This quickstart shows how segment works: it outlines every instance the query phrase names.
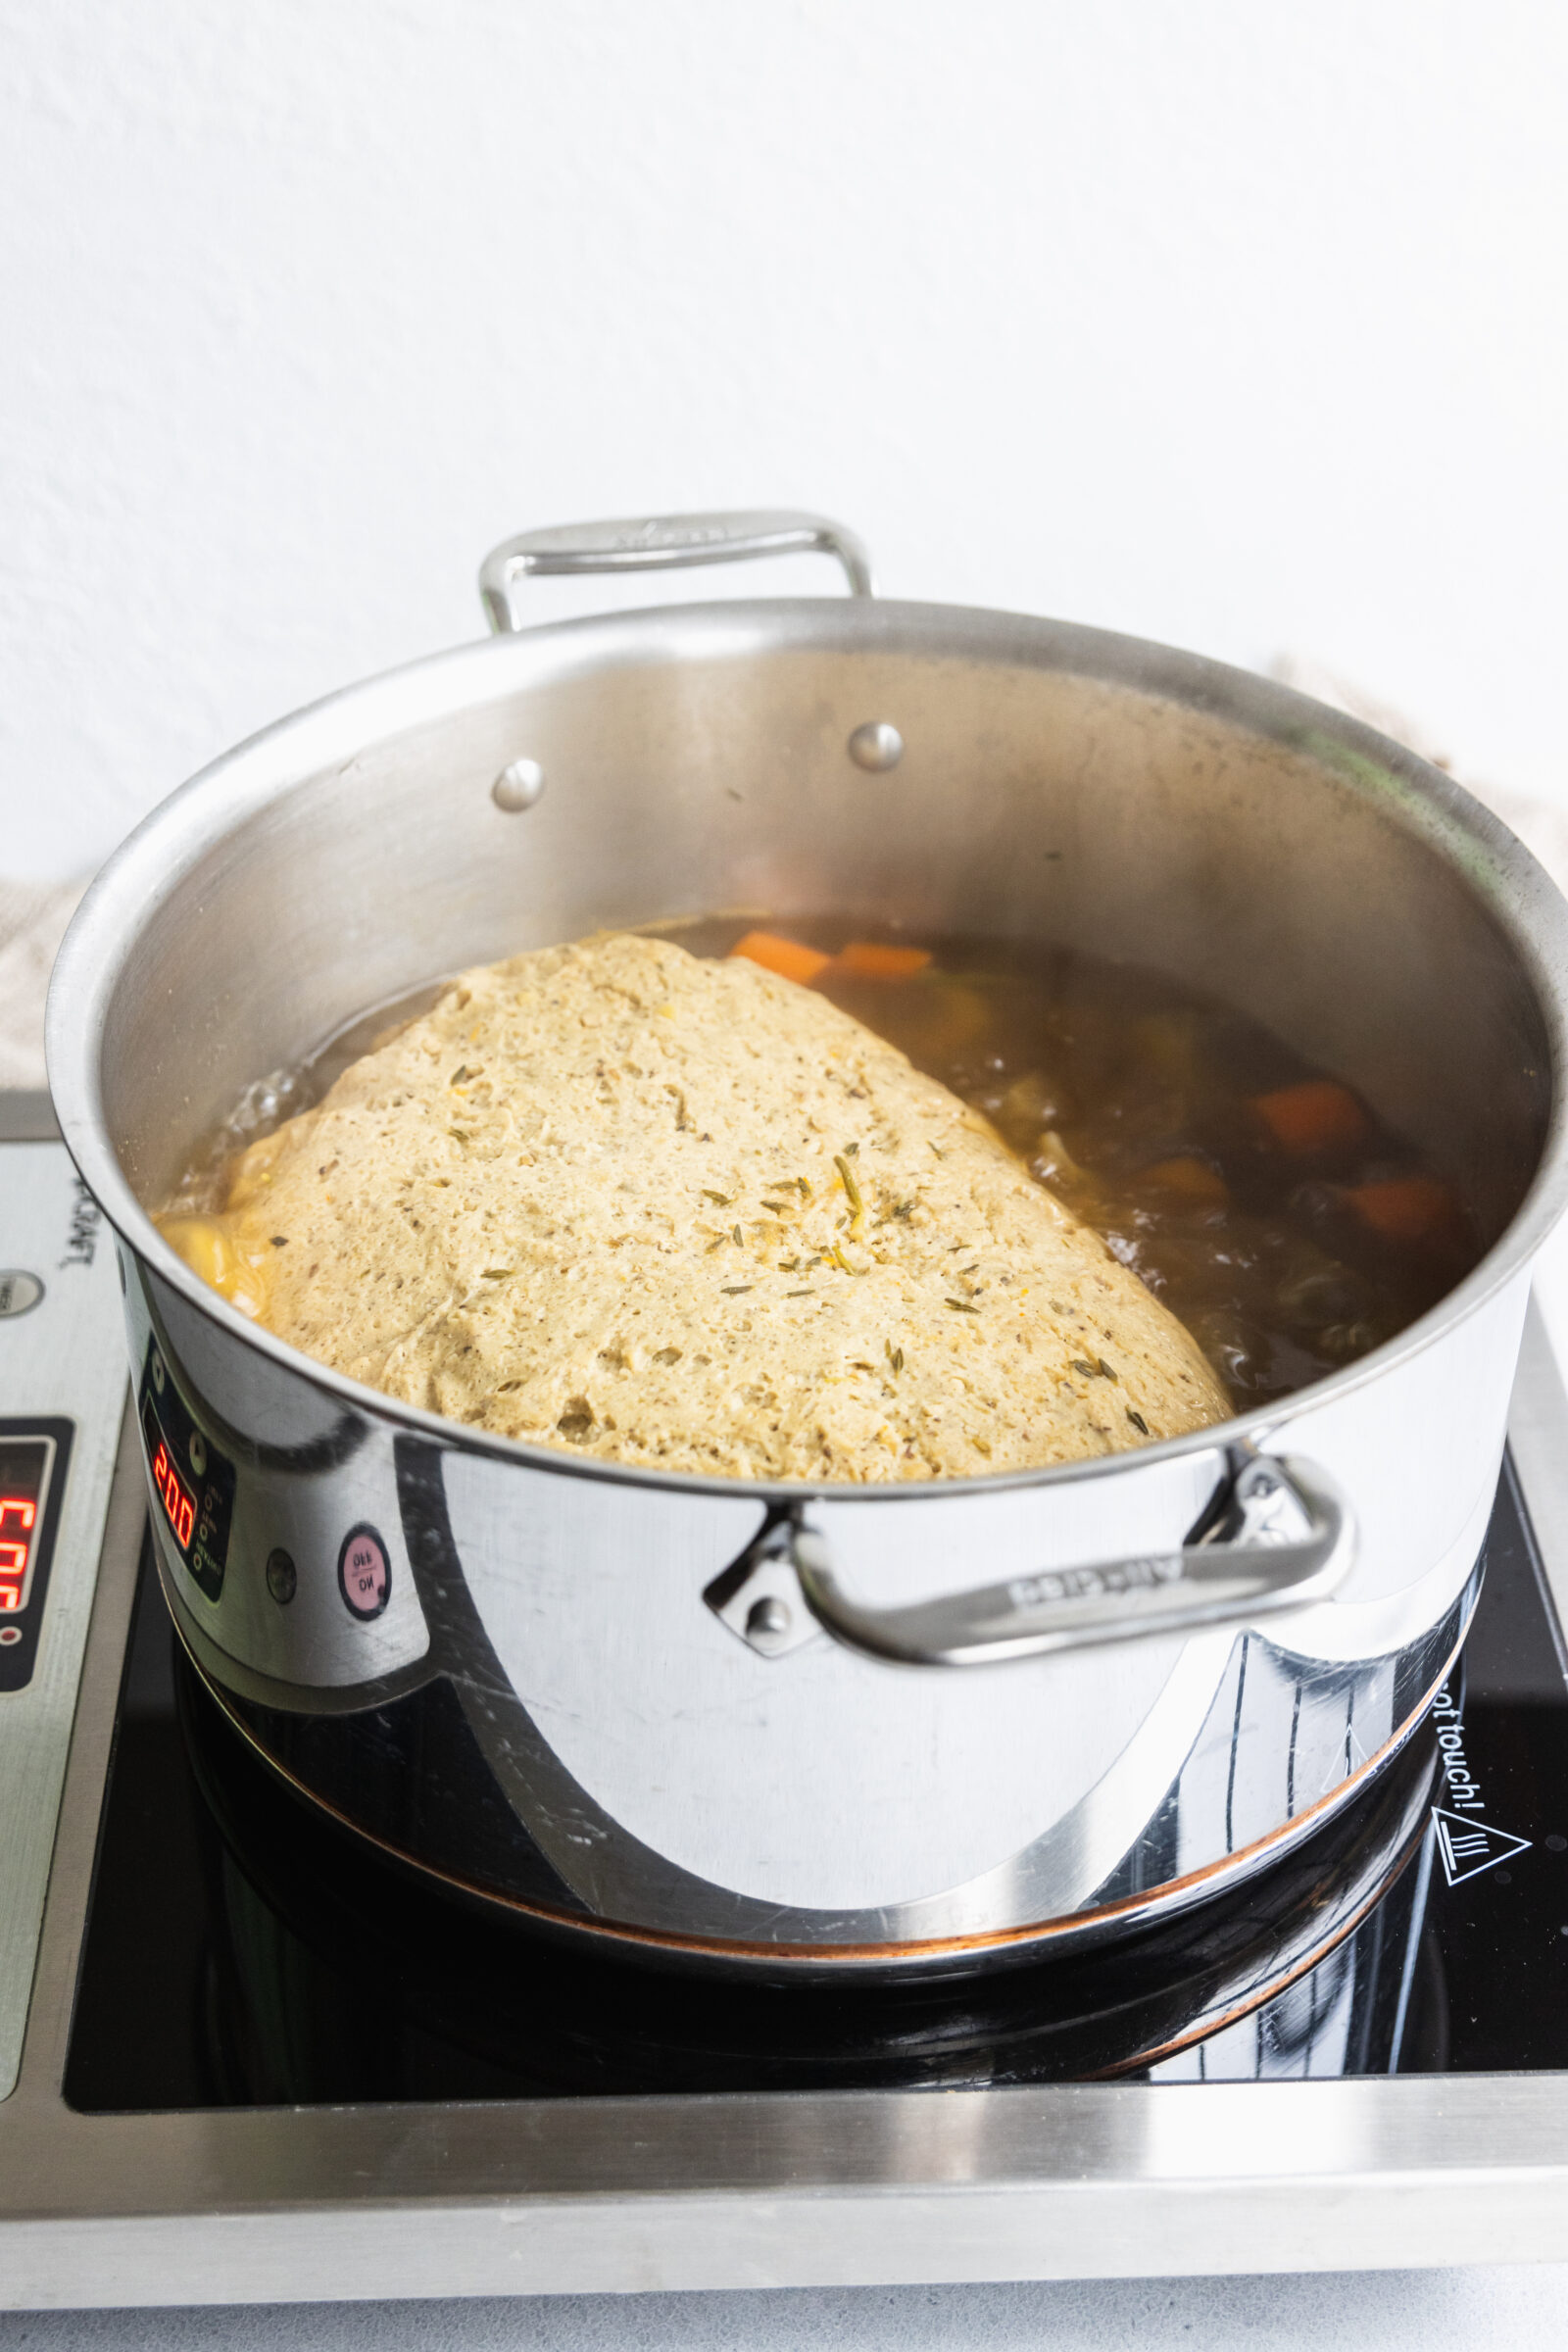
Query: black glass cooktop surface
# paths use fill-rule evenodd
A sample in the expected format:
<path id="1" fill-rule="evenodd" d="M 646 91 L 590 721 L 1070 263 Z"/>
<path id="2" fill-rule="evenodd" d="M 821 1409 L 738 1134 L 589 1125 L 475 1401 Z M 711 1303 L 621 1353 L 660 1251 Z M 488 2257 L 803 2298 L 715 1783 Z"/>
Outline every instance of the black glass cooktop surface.
<path id="1" fill-rule="evenodd" d="M 470 1910 L 392 1869 L 279 1785 L 220 1715 L 178 1651 L 144 1552 L 64 2087 L 71 2105 L 89 2111 L 863 2086 L 949 2086 L 1114 2077 L 1172 2080 L 1553 2069 L 1568 2066 L 1568 1694 L 1563 1644 L 1511 1468 L 1489 1530 L 1487 1579 L 1462 1664 L 1423 1730 L 1337 1821 L 1238 1892 L 1108 1948 L 953 1985 L 886 1988 L 733 1985 L 562 1951 L 517 1923 Z"/>

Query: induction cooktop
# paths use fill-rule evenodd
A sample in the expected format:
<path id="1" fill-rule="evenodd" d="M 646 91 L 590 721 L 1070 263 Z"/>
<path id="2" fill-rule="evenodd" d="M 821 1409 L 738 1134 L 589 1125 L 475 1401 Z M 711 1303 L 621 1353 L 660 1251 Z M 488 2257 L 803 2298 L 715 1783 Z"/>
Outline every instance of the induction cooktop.
<path id="1" fill-rule="evenodd" d="M 1227 1896 L 1102 1951 L 953 1984 L 868 1988 L 734 1985 L 560 1950 L 511 1919 L 492 1919 L 398 1870 L 302 1801 L 250 1750 L 179 1650 L 144 1546 L 66 2071 L 65 2098 L 82 2112 L 877 2087 L 955 2087 L 1094 2079 L 1235 2081 L 1460 2073 L 1568 2065 L 1568 1696 L 1555 1620 L 1513 1464 L 1506 1465 L 1491 1531 L 1486 1585 L 1461 1666 L 1439 1696 L 1431 1724 L 1354 1804 L 1275 1868 Z"/>
<path id="2" fill-rule="evenodd" d="M 1475 1626 L 1426 1727 L 1345 1813 L 1239 1893 L 1097 1955 L 922 1990 L 735 1985 L 565 1954 L 396 1872 L 278 1784 L 214 1702 L 173 1640 L 146 1544 L 146 1491 L 126 1399 L 113 1249 L 63 1154 L 13 1102 L 0 1131 L 0 1766 L 11 1800 L 0 1822 L 0 2301 L 14 2305 L 927 2280 L 1439 2263 L 1568 2255 L 1568 1676 L 1559 1618 L 1568 1590 L 1568 1404 L 1539 1319 L 1531 1315 Z"/>

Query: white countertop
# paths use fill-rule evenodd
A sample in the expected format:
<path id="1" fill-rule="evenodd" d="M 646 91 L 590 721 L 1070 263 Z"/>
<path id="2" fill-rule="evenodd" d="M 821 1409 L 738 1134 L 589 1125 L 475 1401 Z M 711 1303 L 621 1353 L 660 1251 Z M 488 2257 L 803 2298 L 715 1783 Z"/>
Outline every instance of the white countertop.
<path id="1" fill-rule="evenodd" d="M 19 2346 L 39 2352 L 1158 2352 L 1181 2346 L 1185 2352 L 1487 2352 L 1529 2344 L 1532 2352 L 1568 2344 L 1568 2263 L 1503 2269 L 880 2289 L 795 2290 L 192 2310 L 17 2313 L 0 2316 L 0 2352 Z"/>

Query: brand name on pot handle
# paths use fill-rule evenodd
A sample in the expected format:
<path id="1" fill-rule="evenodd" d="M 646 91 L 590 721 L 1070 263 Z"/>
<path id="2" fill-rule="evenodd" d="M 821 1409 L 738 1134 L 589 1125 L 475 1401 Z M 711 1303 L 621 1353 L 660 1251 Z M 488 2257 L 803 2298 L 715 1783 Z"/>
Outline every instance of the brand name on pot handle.
<path id="1" fill-rule="evenodd" d="M 1180 1582 L 1186 1570 L 1182 1557 L 1166 1555 L 1126 1560 L 1101 1567 L 1085 1566 L 1011 1580 L 1006 1587 L 1007 1599 L 1018 1609 L 1030 1608 L 1050 1602 L 1126 1592 Z"/>

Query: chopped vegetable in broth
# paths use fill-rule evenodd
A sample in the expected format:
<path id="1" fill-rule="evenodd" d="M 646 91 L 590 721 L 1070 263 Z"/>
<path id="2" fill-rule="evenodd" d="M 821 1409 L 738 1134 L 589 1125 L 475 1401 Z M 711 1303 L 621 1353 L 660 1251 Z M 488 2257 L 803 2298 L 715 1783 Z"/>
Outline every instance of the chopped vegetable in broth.
<path id="1" fill-rule="evenodd" d="M 807 951 L 814 986 L 988 1116 L 1006 1142 L 1192 1331 L 1240 1407 L 1274 1400 L 1372 1350 L 1431 1307 L 1480 1257 L 1480 1238 L 1460 1197 L 1347 1085 L 1313 1068 L 1260 1024 L 1159 974 L 1073 953 L 962 939 L 890 944 L 844 937 L 842 926 L 791 922 L 787 936 L 710 924 L 679 934 L 697 952 L 748 954 L 780 970 L 779 948 Z"/>

